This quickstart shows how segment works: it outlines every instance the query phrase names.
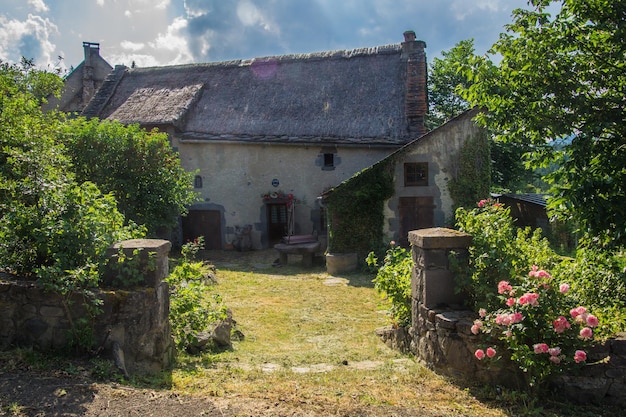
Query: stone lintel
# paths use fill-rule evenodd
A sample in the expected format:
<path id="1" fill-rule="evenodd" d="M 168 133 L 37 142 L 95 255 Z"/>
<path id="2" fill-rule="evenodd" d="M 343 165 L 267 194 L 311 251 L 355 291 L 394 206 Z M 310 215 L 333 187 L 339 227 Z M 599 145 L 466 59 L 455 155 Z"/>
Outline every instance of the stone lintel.
<path id="1" fill-rule="evenodd" d="M 451 229 L 436 227 L 438 228 L 417 229 L 419 230 L 410 231 L 408 237 L 411 244 L 417 247 L 425 249 L 445 249 L 468 248 L 470 245 L 472 240 L 472 236 L 463 232 Z"/>

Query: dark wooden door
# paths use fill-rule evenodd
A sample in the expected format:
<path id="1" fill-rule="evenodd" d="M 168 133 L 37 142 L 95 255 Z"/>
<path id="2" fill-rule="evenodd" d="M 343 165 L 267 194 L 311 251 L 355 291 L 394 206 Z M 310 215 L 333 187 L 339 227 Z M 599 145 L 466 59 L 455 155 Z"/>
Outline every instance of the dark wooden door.
<path id="1" fill-rule="evenodd" d="M 288 217 L 286 204 L 281 203 L 281 204 L 267 204 L 268 224 L 268 237 L 270 245 L 272 245 L 279 242 L 282 237 L 287 235 L 288 231 Z"/>
<path id="2" fill-rule="evenodd" d="M 182 217 L 183 238 L 185 242 L 190 241 L 200 236 L 204 236 L 206 249 L 222 249 L 221 218 L 221 213 L 217 210 L 190 210 L 186 217 Z"/>
<path id="3" fill-rule="evenodd" d="M 434 227 L 434 203 L 433 197 L 400 197 L 398 207 L 400 223 L 400 246 L 409 247 L 408 236 L 408 232 L 412 230 Z"/>

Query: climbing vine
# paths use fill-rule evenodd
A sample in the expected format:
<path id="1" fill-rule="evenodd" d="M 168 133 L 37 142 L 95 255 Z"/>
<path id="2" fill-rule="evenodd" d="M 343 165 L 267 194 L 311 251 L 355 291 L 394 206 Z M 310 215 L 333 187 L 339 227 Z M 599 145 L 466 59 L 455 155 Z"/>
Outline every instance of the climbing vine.
<path id="1" fill-rule="evenodd" d="M 356 252 L 363 257 L 374 248 L 380 247 L 383 243 L 384 211 L 384 202 L 394 195 L 393 171 L 393 163 L 389 161 L 383 161 L 356 174 L 351 178 L 328 192 L 325 201 L 328 210 L 329 234 L 328 252 L 343 253 Z"/>
<path id="2" fill-rule="evenodd" d="M 488 197 L 490 188 L 491 163 L 490 154 L 489 143 L 487 139 L 487 132 L 484 131 L 479 134 L 469 137 L 461 149 L 457 159 L 458 163 L 456 174 L 448 183 L 448 187 L 455 209 L 459 207 L 473 207 L 475 202 Z"/>

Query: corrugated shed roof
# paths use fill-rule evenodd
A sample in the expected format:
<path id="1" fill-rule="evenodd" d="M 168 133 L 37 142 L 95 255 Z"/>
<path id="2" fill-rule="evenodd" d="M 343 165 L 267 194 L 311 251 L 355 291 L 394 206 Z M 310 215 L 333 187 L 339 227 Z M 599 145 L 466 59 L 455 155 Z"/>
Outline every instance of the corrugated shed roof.
<path id="1" fill-rule="evenodd" d="M 546 198 L 548 194 L 529 193 L 515 194 L 511 193 L 507 193 L 502 195 L 503 196 L 510 199 L 521 201 L 541 206 L 546 208 L 547 203 Z"/>
<path id="2" fill-rule="evenodd" d="M 124 123 L 137 123 L 149 125 L 172 124 L 183 133 L 183 139 L 204 140 L 241 140 L 252 141 L 396 144 L 406 143 L 409 139 L 405 114 L 406 78 L 406 62 L 401 60 L 401 45 L 388 45 L 380 47 L 297 55 L 292 55 L 226 62 L 163 67 L 125 69 L 115 81 L 114 87 L 99 92 L 96 100 L 100 105 L 91 107 L 86 115 L 119 120 Z"/>

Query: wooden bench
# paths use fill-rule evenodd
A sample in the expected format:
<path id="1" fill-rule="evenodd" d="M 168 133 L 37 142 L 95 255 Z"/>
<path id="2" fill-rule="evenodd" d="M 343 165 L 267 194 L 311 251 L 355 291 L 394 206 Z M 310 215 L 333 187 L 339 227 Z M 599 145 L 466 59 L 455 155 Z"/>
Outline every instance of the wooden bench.
<path id="1" fill-rule="evenodd" d="M 279 253 L 280 259 L 280 263 L 286 265 L 288 262 L 288 254 L 297 255 L 302 255 L 302 264 L 306 267 L 311 267 L 313 264 L 313 258 L 315 254 L 319 249 L 321 245 L 319 241 L 309 242 L 302 243 L 279 243 L 273 246 Z"/>

